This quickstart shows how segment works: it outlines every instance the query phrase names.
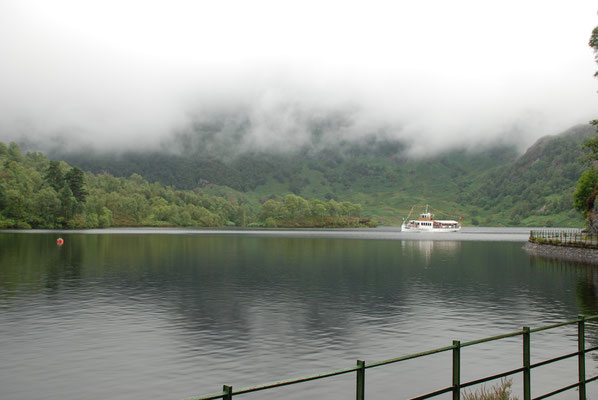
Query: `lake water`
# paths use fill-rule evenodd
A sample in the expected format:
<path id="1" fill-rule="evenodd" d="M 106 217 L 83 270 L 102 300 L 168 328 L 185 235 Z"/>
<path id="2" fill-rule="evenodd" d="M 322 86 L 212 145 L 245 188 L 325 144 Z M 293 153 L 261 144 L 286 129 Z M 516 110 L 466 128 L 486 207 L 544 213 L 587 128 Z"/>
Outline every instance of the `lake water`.
<path id="1" fill-rule="evenodd" d="M 224 383 L 238 388 L 354 366 L 357 358 L 372 362 L 453 344 L 452 340 L 467 341 L 519 330 L 525 325 L 536 327 L 598 313 L 598 274 L 595 267 L 532 257 L 521 250 L 530 230 L 499 228 L 470 228 L 454 234 L 401 233 L 391 227 L 366 230 L 262 230 L 119 229 L 75 232 L 0 232 L 0 399 L 180 399 L 220 391 Z M 373 399 L 406 398 L 451 385 L 450 352 L 367 371 L 366 396 Z M 468 380 L 522 366 L 521 337 L 462 349 L 462 380 Z M 353 399 L 355 378 L 353 374 L 238 397 L 242 399 Z M 576 332 L 574 326 L 532 335 L 532 362 L 576 351 Z M 533 396 L 576 382 L 576 358 L 532 371 Z M 598 344 L 598 326 L 588 324 L 587 347 Z M 587 355 L 587 376 L 598 375 L 597 356 Z M 598 398 L 598 382 L 588 385 L 589 398 Z M 574 399 L 578 394 L 572 390 L 555 398 Z M 513 378 L 515 392 L 521 390 L 521 377 Z M 65 238 L 64 247 L 55 246 L 58 236 Z"/>

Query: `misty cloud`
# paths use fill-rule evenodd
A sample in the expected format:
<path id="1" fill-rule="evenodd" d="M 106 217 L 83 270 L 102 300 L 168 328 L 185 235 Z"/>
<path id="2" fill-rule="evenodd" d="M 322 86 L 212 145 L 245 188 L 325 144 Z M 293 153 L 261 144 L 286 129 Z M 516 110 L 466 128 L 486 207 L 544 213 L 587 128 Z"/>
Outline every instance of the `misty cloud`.
<path id="1" fill-rule="evenodd" d="M 596 22 L 594 2 L 506 1 L 498 5 L 464 0 L 448 3 L 436 0 L 424 3 L 379 1 L 368 2 L 310 1 L 292 4 L 266 0 L 247 2 L 232 0 L 215 4 L 188 0 L 164 1 L 8 1 L 0 6 L 0 141 L 24 140 L 43 148 L 62 146 L 110 149 L 164 149 L 175 152 L 189 152 L 191 148 L 230 156 L 246 151 L 316 148 L 375 137 L 402 141 L 410 145 L 411 154 L 428 154 L 454 147 L 473 148 L 507 142 L 524 147 L 545 134 L 554 134 L 595 117 L 598 109 L 597 82 L 592 77 L 595 67 L 587 39 Z"/>

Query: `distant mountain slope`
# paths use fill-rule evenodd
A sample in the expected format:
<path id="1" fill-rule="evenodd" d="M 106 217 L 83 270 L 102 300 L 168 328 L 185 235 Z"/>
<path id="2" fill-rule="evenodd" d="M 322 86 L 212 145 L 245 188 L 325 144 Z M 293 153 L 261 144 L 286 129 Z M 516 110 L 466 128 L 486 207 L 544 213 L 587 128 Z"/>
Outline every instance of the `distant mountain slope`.
<path id="1" fill-rule="evenodd" d="M 461 197 L 461 201 L 478 206 L 512 224 L 516 224 L 523 220 L 538 217 L 565 213 L 572 218 L 579 218 L 572 210 L 572 194 L 575 188 L 577 179 L 586 167 L 581 159 L 584 153 L 582 145 L 587 139 L 596 134 L 594 127 L 590 125 L 579 125 L 555 136 L 543 136 L 515 161 L 480 175 L 472 185 L 467 195 Z"/>
<path id="2" fill-rule="evenodd" d="M 366 216 L 379 218 L 383 223 L 398 224 L 413 204 L 430 204 L 452 216 L 462 215 L 466 224 L 505 225 L 581 225 L 582 221 L 573 210 L 571 195 L 578 177 L 584 169 L 581 144 L 595 132 L 591 125 L 579 125 L 557 136 L 544 136 L 519 157 L 514 147 L 500 146 L 476 151 L 454 150 L 428 158 L 417 159 L 407 156 L 404 145 L 396 141 L 372 138 L 359 142 L 340 142 L 338 146 L 316 149 L 305 148 L 289 153 L 247 153 L 227 161 L 204 153 L 182 155 L 130 152 L 119 155 L 100 155 L 93 157 L 75 153 L 50 155 L 93 172 L 108 172 L 117 176 L 128 176 L 135 172 L 149 180 L 185 189 L 199 188 L 206 192 L 221 192 L 226 189 L 242 192 L 254 209 L 268 198 L 294 193 L 306 198 L 345 199 L 362 204 Z"/>
<path id="3" fill-rule="evenodd" d="M 126 176 L 137 173 L 152 181 L 157 181 L 183 189 L 191 189 L 208 184 L 227 186 L 240 191 L 252 191 L 271 180 L 289 186 L 290 191 L 299 190 L 306 186 L 305 181 L 315 171 L 322 176 L 324 185 L 331 190 L 336 186 L 351 187 L 371 187 L 375 182 L 392 189 L 399 181 L 407 180 L 417 185 L 443 180 L 447 177 L 465 176 L 480 172 L 515 159 L 515 149 L 508 147 L 499 147 L 476 153 L 469 153 L 462 150 L 454 151 L 432 158 L 413 159 L 406 156 L 400 143 L 392 141 L 352 144 L 315 151 L 304 149 L 289 153 L 246 153 L 227 162 L 209 155 L 182 156 L 157 152 L 148 153 L 128 152 L 117 154 L 100 154 L 91 156 L 87 153 L 50 153 L 51 157 L 64 160 L 92 172 L 107 172 L 117 176 Z"/>

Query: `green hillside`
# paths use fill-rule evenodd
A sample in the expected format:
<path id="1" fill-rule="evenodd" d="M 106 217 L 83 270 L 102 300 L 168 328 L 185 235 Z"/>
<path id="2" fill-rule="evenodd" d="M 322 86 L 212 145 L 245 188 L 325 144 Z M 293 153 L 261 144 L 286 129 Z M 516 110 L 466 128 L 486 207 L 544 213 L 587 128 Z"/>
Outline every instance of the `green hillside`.
<path id="1" fill-rule="evenodd" d="M 553 225 L 560 226 L 569 225 L 572 220 L 582 222 L 578 214 L 573 210 L 572 200 L 577 180 L 586 167 L 582 160 L 583 154 L 582 143 L 595 134 L 595 129 L 590 125 L 582 125 L 570 129 L 560 135 L 544 137 L 540 139 L 515 161 L 487 172 L 477 178 L 467 196 L 463 196 L 462 201 L 478 206 L 487 218 L 498 218 L 508 221 L 509 226 L 521 223 L 528 225 Z M 486 219 L 484 223 L 491 222 Z"/>
<path id="2" fill-rule="evenodd" d="M 256 210 L 249 207 L 243 195 L 227 191 L 211 195 L 199 188 L 192 190 L 179 190 L 155 182 L 151 184 L 136 173 L 128 177 L 116 177 L 104 173 L 100 174 L 86 173 L 61 161 L 51 161 L 40 152 L 29 152 L 24 156 L 15 142 L 5 145 L 0 141 L 0 229 L 28 229 L 32 228 L 51 229 L 76 229 L 141 226 L 217 227 L 230 226 L 302 227 L 306 228 L 325 227 L 375 227 L 376 222 L 361 216 L 362 206 L 346 201 L 307 199 L 292 194 L 268 200 Z"/>
<path id="3" fill-rule="evenodd" d="M 364 216 L 379 220 L 382 224 L 399 224 L 414 204 L 429 204 L 451 216 L 463 216 L 465 225 L 583 226 L 583 220 L 573 208 L 572 195 L 576 182 L 584 168 L 582 143 L 595 132 L 591 125 L 580 125 L 558 135 L 542 137 L 521 156 L 511 146 L 497 146 L 476 151 L 454 150 L 428 158 L 416 159 L 408 154 L 404 145 L 397 141 L 372 139 L 360 142 L 342 142 L 337 147 L 305 148 L 289 153 L 245 153 L 238 157 L 220 158 L 198 151 L 184 156 L 156 152 L 151 154 L 129 152 L 118 155 L 89 156 L 75 153 L 52 155 L 88 171 L 110 173 L 117 176 L 129 176 L 136 173 L 151 181 L 155 181 L 181 189 L 199 189 L 213 195 L 240 194 L 255 213 L 266 200 L 292 193 L 307 198 L 346 200 L 361 204 Z"/>

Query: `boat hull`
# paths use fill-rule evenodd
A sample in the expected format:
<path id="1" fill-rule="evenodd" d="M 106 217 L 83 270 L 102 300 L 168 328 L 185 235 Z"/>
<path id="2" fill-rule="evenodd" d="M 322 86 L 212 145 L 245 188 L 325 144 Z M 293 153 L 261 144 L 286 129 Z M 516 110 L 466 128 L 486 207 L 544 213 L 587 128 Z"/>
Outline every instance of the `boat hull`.
<path id="1" fill-rule="evenodd" d="M 403 225 L 401 229 L 402 232 L 410 232 L 414 233 L 416 232 L 437 233 L 445 233 L 456 232 L 460 231 L 461 227 L 455 228 L 429 228 L 415 227 L 411 227 Z"/>

